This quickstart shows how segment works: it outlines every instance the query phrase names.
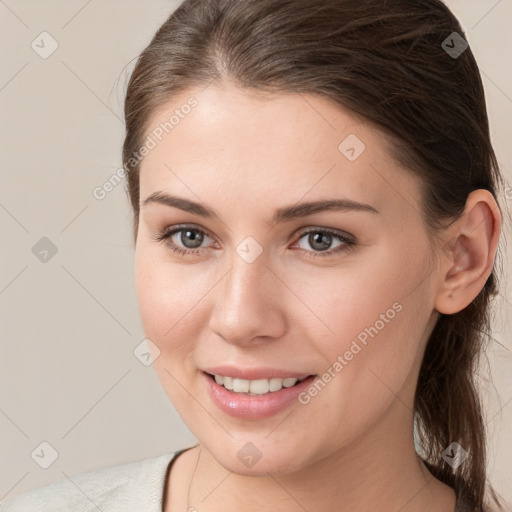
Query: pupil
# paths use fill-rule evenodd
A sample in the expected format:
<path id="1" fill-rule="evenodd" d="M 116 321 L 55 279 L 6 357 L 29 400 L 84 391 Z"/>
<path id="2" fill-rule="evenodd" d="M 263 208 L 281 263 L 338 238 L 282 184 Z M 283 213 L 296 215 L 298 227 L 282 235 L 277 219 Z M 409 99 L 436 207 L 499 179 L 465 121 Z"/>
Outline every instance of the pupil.
<path id="1" fill-rule="evenodd" d="M 309 238 L 309 242 L 312 247 L 318 250 L 325 250 L 329 248 L 331 240 L 331 235 L 323 233 L 317 232 L 318 233 L 310 234 Z M 320 246 L 316 245 L 320 243 Z"/>

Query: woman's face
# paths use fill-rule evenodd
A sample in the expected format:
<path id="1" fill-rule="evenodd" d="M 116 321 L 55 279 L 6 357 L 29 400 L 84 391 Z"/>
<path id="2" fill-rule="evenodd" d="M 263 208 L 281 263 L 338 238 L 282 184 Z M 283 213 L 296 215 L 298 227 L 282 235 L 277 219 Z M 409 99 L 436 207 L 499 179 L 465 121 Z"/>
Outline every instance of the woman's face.
<path id="1" fill-rule="evenodd" d="M 313 95 L 283 94 L 268 97 L 228 86 L 209 85 L 205 90 L 191 89 L 153 116 L 146 140 L 147 154 L 141 163 L 140 188 L 141 209 L 136 248 L 136 285 L 144 332 L 160 353 L 153 363 L 165 391 L 194 436 L 229 470 L 242 474 L 286 473 L 302 468 L 366 438 L 378 440 L 412 434 L 412 402 L 423 349 L 433 325 L 436 272 L 430 244 L 420 214 L 420 183 L 390 158 L 381 132 L 326 100 Z M 219 374 L 235 377 L 282 377 L 316 375 L 297 390 L 292 387 L 255 396 L 227 391 L 203 373 L 220 366 Z M 329 209 L 300 206 L 326 200 L 347 202 Z M 183 228 L 160 242 L 156 239 L 162 232 Z M 181 199 L 177 202 L 158 200 L 166 195 Z M 222 407 L 212 395 L 224 397 Z"/>

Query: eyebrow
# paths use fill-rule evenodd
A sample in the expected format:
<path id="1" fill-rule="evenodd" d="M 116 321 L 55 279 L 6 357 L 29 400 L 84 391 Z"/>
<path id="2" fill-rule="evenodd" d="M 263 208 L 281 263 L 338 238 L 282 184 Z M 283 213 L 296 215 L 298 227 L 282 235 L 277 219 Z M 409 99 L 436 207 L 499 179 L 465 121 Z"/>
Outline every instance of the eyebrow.
<path id="1" fill-rule="evenodd" d="M 368 204 L 346 199 L 325 199 L 321 200 L 308 202 L 278 208 L 271 220 L 271 224 L 276 224 L 280 222 L 308 216 L 317 213 L 327 211 L 359 211 L 377 214 L 380 213 L 374 207 Z M 204 205 L 187 199 L 167 194 L 161 191 L 157 191 L 148 196 L 142 203 L 142 207 L 155 203 L 179 209 L 205 218 L 221 220 L 217 213 Z"/>

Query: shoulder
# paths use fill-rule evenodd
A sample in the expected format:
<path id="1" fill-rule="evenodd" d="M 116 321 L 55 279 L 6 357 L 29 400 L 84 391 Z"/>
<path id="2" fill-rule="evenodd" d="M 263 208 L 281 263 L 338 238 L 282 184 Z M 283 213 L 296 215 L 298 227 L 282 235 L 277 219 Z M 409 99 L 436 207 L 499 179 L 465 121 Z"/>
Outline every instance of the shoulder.
<path id="1" fill-rule="evenodd" d="M 121 509 L 124 504 L 127 510 L 136 505 L 140 505 L 139 510 L 151 510 L 151 506 L 159 506 L 165 481 L 165 473 L 169 463 L 177 452 L 172 452 L 152 458 L 130 463 L 102 468 L 63 479 L 49 485 L 26 492 L 0 504 L 0 512 L 85 512 L 101 510 L 107 512 Z"/>

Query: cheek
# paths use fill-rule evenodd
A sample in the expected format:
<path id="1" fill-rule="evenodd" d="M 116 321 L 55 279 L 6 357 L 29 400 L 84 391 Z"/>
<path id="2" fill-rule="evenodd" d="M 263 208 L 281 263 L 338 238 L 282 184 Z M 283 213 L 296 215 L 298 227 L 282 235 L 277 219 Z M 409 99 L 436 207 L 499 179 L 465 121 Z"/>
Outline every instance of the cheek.
<path id="1" fill-rule="evenodd" d="M 152 340 L 164 354 L 171 350 L 178 352 L 189 350 L 188 343 L 194 339 L 194 332 L 200 330 L 202 310 L 201 300 L 205 293 L 205 278 L 200 271 L 189 272 L 185 265 L 172 264 L 161 254 L 142 248 L 136 250 L 135 267 L 136 271 L 135 280 L 138 301 L 141 318 L 146 336 Z"/>
<path id="2" fill-rule="evenodd" d="M 406 404 L 409 400 L 402 396 L 401 392 L 414 364 L 417 348 L 415 340 L 408 337 L 406 331 L 410 321 L 407 306 L 397 302 L 390 304 L 386 301 L 374 303 L 362 301 L 360 310 L 338 308 L 338 316 L 333 316 L 327 320 L 337 334 L 316 338 L 316 351 L 321 352 L 324 366 L 318 378 L 320 383 L 309 388 L 301 403 L 305 404 L 308 421 L 312 421 L 311 430 L 319 432 L 335 432 L 334 438 L 337 445 L 342 446 L 347 444 L 364 430 L 377 421 L 393 403 L 398 394 Z M 384 320 L 379 316 L 382 312 Z"/>
<path id="3" fill-rule="evenodd" d="M 312 266 L 308 268 L 296 269 L 289 274 L 287 280 L 293 283 L 293 288 L 309 310 L 316 314 L 313 320 L 322 330 L 323 337 L 316 336 L 326 348 L 336 350 L 345 350 L 349 348 L 352 340 L 357 337 L 364 343 L 365 339 L 370 339 L 372 334 L 382 338 L 385 331 L 390 331 L 390 326 L 398 315 L 405 293 L 408 269 L 402 269 L 400 277 L 396 259 L 389 248 L 382 246 L 362 255 L 354 255 L 341 262 L 339 267 L 319 268 Z"/>
<path id="4" fill-rule="evenodd" d="M 190 407 L 190 396 L 179 383 L 188 381 L 189 374 L 195 367 L 192 358 L 195 342 L 200 336 L 200 330 L 207 318 L 201 299 L 206 291 L 199 281 L 196 273 L 184 271 L 187 267 L 171 263 L 155 251 L 141 247 L 136 251 L 135 270 L 135 279 L 140 315 L 145 335 L 159 350 L 158 356 L 153 362 L 153 366 L 165 392 L 178 411 L 187 411 Z"/>
<path id="5" fill-rule="evenodd" d="M 301 295 L 309 307 L 318 317 L 312 317 L 311 323 L 320 327 L 316 335 L 310 329 L 310 338 L 315 341 L 317 351 L 321 352 L 325 366 L 324 383 L 333 390 L 333 397 L 340 405 L 340 412 L 359 408 L 362 403 L 382 407 L 379 403 L 393 398 L 393 393 L 401 388 L 417 359 L 424 330 L 430 316 L 428 299 L 429 293 L 424 286 L 417 286 L 425 276 L 426 266 L 407 258 L 399 259 L 391 248 L 382 247 L 380 251 L 374 251 L 370 262 L 358 261 L 358 268 L 328 269 L 333 272 L 326 278 L 328 270 L 301 275 Z"/>

